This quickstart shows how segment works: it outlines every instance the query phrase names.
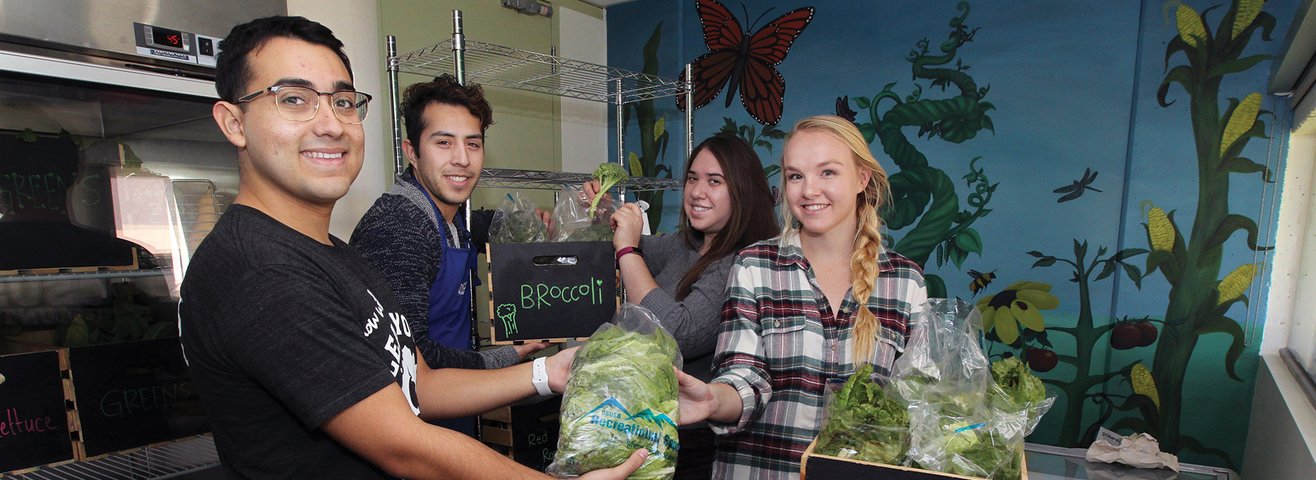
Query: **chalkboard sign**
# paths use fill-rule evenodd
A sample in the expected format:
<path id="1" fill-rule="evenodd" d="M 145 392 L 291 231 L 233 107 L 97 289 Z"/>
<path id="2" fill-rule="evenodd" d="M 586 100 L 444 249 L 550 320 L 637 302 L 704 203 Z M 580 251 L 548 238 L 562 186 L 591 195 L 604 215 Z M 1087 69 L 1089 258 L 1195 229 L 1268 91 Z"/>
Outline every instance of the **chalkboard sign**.
<path id="1" fill-rule="evenodd" d="M 508 416 L 497 419 L 506 422 L 505 426 L 511 437 L 509 452 L 514 461 L 537 471 L 544 471 L 553 460 L 556 453 L 560 427 L 559 416 L 561 397 L 555 396 L 539 402 L 514 405 L 505 408 Z"/>
<path id="2" fill-rule="evenodd" d="M 72 378 L 85 455 L 91 456 L 207 432 L 209 425 L 182 355 L 178 338 L 162 339 L 72 348 L 69 352 Z"/>
<path id="3" fill-rule="evenodd" d="M 617 275 L 612 245 L 608 242 L 589 242 L 517 243 L 491 244 L 489 257 L 492 310 L 491 328 L 493 343 L 589 337 L 602 324 L 611 320 L 617 308 Z"/>
<path id="4" fill-rule="evenodd" d="M 134 243 L 115 237 L 113 201 L 107 165 L 89 165 L 70 138 L 34 135 L 24 139 L 8 134 L 0 134 L 0 240 L 0 270 L 91 267 L 133 267 L 136 263 Z"/>
<path id="5" fill-rule="evenodd" d="M 0 356 L 0 472 L 24 468 L 73 459 L 58 351 L 39 352 Z"/>

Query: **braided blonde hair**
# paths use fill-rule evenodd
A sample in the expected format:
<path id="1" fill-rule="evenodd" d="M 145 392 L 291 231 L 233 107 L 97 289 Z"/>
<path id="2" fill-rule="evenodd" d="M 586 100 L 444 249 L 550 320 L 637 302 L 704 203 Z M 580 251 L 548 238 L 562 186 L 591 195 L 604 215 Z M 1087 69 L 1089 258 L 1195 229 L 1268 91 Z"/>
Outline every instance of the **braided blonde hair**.
<path id="1" fill-rule="evenodd" d="M 807 130 L 823 131 L 840 140 L 849 148 L 858 171 L 871 173 L 869 182 L 859 195 L 856 212 L 858 223 L 854 248 L 850 263 L 851 271 L 851 293 L 860 306 L 857 316 L 853 334 L 854 339 L 853 362 L 857 364 L 867 362 L 874 351 L 878 324 L 876 316 L 867 306 L 867 300 L 874 287 L 878 274 L 877 260 L 882 249 L 881 234 L 882 221 L 877 212 L 888 202 L 890 188 L 887 173 L 871 153 L 863 136 L 853 123 L 839 116 L 819 115 L 800 120 L 793 128 L 792 133 Z M 795 233 L 800 227 L 787 206 L 782 206 L 783 236 Z M 785 179 L 783 174 L 783 192 Z"/>

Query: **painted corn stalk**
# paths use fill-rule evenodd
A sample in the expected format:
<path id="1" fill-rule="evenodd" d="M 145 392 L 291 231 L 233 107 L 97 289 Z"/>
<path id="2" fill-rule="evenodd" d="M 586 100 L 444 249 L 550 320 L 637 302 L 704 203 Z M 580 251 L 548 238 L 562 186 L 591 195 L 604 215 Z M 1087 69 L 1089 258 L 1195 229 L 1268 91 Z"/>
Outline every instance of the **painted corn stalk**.
<path id="1" fill-rule="evenodd" d="M 1181 432 L 1182 417 L 1192 413 L 1184 410 L 1184 378 L 1200 336 L 1219 333 L 1233 337 L 1222 361 L 1226 376 L 1241 381 L 1234 368 L 1244 349 L 1244 334 L 1239 322 L 1227 315 L 1232 305 L 1249 300 L 1243 293 L 1256 276 L 1259 265 L 1240 264 L 1221 277 L 1225 241 L 1242 231 L 1248 248 L 1258 251 L 1270 248 L 1258 245 L 1258 228 L 1252 218 L 1229 212 L 1230 179 L 1235 174 L 1260 174 L 1260 181 L 1272 182 L 1272 171 L 1242 155 L 1244 149 L 1252 139 L 1265 138 L 1261 93 L 1251 93 L 1239 98 L 1228 98 L 1222 106 L 1220 87 L 1224 77 L 1249 70 L 1270 56 L 1242 54 L 1257 33 L 1268 42 L 1277 19 L 1262 10 L 1264 0 L 1234 0 L 1221 17 L 1217 6 L 1198 12 L 1188 5 L 1178 4 L 1175 15 L 1177 35 L 1169 41 L 1165 57 L 1167 72 L 1156 94 L 1161 107 L 1171 106 L 1171 89 L 1176 86 L 1187 96 L 1197 158 L 1198 199 L 1191 225 L 1180 225 L 1173 213 L 1157 207 L 1147 209 L 1146 238 L 1151 249 L 1146 264 L 1148 275 L 1158 271 L 1170 286 L 1162 334 L 1151 363 L 1150 380 L 1141 380 L 1141 389 L 1158 393 L 1157 408 L 1149 415 L 1121 419 L 1116 427 L 1149 432 L 1161 440 L 1161 449 L 1174 453 L 1183 450 L 1224 456 Z M 1169 68 L 1172 59 L 1186 62 Z M 1218 18 L 1212 31 L 1213 17 Z"/>
<path id="2" fill-rule="evenodd" d="M 665 155 L 670 137 L 670 132 L 666 129 L 665 118 L 657 115 L 654 100 L 650 99 L 624 104 L 622 123 L 624 130 L 629 126 L 630 120 L 634 116 L 639 131 L 640 147 L 639 153 L 628 152 L 627 165 L 631 177 L 672 178 L 672 168 L 660 163 Z M 651 75 L 658 75 L 658 51 L 661 40 L 662 23 L 658 22 L 642 51 L 643 64 L 642 72 Z M 636 198 L 650 204 L 647 213 L 652 231 L 659 231 L 663 209 L 663 190 L 652 190 L 648 191 L 634 192 Z"/>

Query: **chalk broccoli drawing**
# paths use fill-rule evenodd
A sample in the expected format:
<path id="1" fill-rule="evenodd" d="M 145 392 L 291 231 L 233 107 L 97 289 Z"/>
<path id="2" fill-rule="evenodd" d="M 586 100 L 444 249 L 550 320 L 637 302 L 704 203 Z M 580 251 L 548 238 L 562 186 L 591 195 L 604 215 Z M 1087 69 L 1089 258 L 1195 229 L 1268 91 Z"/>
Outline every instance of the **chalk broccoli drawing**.
<path id="1" fill-rule="evenodd" d="M 503 323 L 504 335 L 511 335 L 517 333 L 518 329 L 516 318 L 517 311 L 515 304 L 506 303 L 500 304 L 497 308 L 497 316 Z"/>

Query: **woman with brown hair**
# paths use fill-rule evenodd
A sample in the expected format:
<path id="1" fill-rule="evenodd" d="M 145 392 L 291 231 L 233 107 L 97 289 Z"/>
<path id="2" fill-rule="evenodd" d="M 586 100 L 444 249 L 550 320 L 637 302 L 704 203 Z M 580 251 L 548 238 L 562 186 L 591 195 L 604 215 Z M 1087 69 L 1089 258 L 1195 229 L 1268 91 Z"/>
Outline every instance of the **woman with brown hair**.
<path id="1" fill-rule="evenodd" d="M 878 213 L 889 192 L 887 177 L 854 124 L 837 116 L 814 116 L 798 122 L 786 142 L 782 163 L 784 201 L 782 235 L 750 246 L 738 254 L 731 271 L 714 362 L 716 377 L 709 384 L 681 374 L 681 422 L 708 420 L 719 440 L 713 478 L 759 479 L 798 478 L 800 458 L 821 427 L 825 385 L 829 379 L 849 377 L 864 363 L 871 363 L 878 373 L 889 371 L 908 334 L 908 321 L 927 298 L 920 267 L 914 262 L 882 247 Z"/>
<path id="2" fill-rule="evenodd" d="M 611 217 L 614 250 L 628 301 L 649 308 L 677 341 L 684 359 L 684 372 L 704 380 L 711 379 L 711 368 L 721 309 L 726 297 L 727 280 L 735 253 L 745 246 L 770 237 L 778 232 L 772 197 L 759 159 L 749 144 L 736 136 L 718 135 L 707 139 L 695 147 L 686 165 L 679 232 L 667 235 L 641 235 L 644 213 L 634 203 L 622 205 Z M 712 432 L 704 424 L 680 430 L 680 448 L 676 478 L 709 478 L 713 448 Z M 598 194 L 599 184 L 590 181 L 585 187 L 588 199 Z"/>

